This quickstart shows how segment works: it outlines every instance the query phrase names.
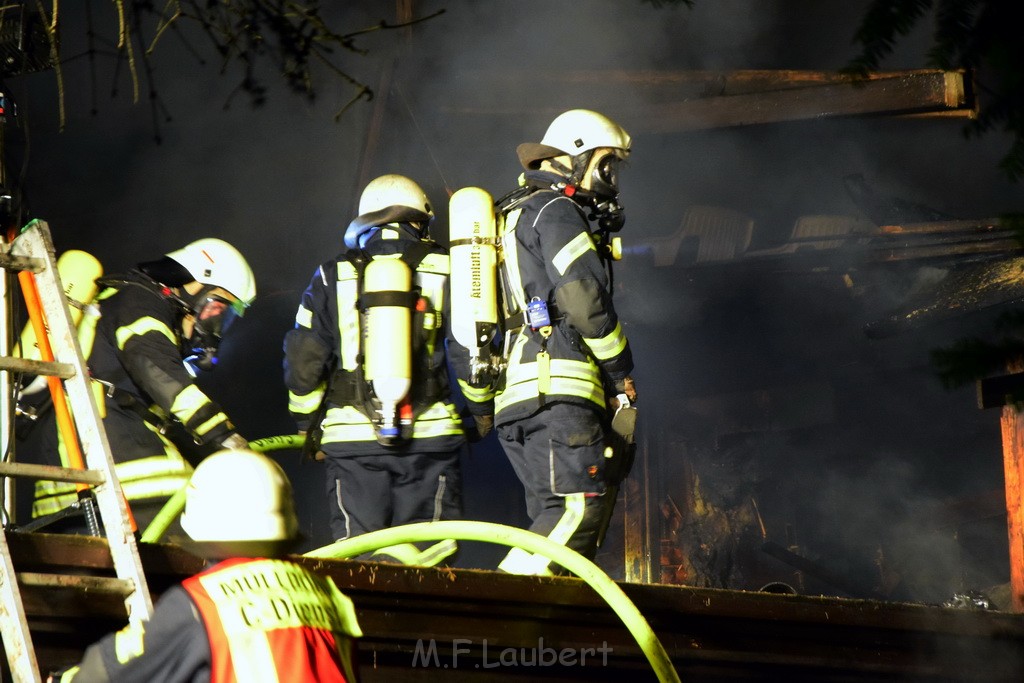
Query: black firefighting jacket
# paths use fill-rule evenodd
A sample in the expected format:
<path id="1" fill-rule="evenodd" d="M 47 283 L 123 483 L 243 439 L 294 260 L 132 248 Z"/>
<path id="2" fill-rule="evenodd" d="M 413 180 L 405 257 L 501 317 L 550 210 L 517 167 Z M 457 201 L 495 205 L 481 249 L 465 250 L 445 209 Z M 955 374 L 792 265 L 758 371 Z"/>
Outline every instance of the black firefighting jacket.
<path id="1" fill-rule="evenodd" d="M 460 418 L 450 396 L 445 339 L 449 260 L 446 251 L 438 245 L 418 240 L 412 228 L 398 228 L 388 231 L 389 239 L 374 234 L 363 251 L 349 251 L 319 266 L 301 297 L 294 328 L 286 334 L 284 346 L 284 376 L 289 398 L 289 410 L 300 432 L 308 430 L 324 401 L 322 446 L 328 454 L 353 455 L 408 451 L 445 452 L 457 449 L 465 440 Z M 403 430 L 405 438 L 394 446 L 379 445 L 365 400 L 368 387 L 359 385 L 362 345 L 375 343 L 366 338 L 358 302 L 362 291 L 360 257 L 365 260 L 409 253 L 412 249 L 421 250 L 413 275 L 413 285 L 424 302 L 424 309 L 413 317 L 412 394 L 415 420 Z"/>
<path id="2" fill-rule="evenodd" d="M 497 425 L 528 417 L 550 402 L 568 402 L 592 407 L 602 412 L 606 409 L 604 386 L 626 378 L 633 368 L 632 354 L 613 304 L 608 278 L 583 209 L 566 194 L 544 187 L 535 187 L 531 193 L 501 208 L 505 218 L 499 222 L 501 249 L 500 279 L 502 299 L 507 312 L 506 333 L 513 335 L 506 369 L 493 388 L 472 387 L 460 378 L 460 384 L 474 414 L 484 414 L 492 398 Z M 544 304 L 551 322 L 548 328 L 531 329 L 523 314 L 532 302 Z"/>
<path id="3" fill-rule="evenodd" d="M 181 350 L 181 322 L 185 311 L 161 292 L 162 287 L 143 274 L 133 272 L 122 278 L 108 277 L 103 284 L 110 284 L 97 296 L 98 310 L 86 313 L 78 327 L 79 341 L 91 375 L 120 481 L 128 501 L 168 497 L 184 486 L 192 470 L 174 445 L 161 434 L 156 422 L 176 418 L 199 444 L 216 444 L 234 433 L 235 428 L 222 409 L 200 389 L 184 365 Z M 38 481 L 32 515 L 40 516 L 59 511 L 76 500 L 75 486 L 58 482 Z"/>

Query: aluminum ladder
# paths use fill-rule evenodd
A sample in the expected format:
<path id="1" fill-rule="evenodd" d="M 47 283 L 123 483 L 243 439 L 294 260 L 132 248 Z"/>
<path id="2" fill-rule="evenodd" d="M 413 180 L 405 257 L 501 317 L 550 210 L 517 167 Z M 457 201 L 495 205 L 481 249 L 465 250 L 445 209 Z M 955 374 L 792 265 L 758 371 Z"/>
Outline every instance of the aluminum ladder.
<path id="1" fill-rule="evenodd" d="M 9 549 L 6 528 L 0 536 L 0 628 L 9 667 L 16 683 L 37 683 L 43 680 L 33 644 L 21 592 L 21 586 L 65 586 L 123 595 L 129 622 L 147 620 L 152 615 L 153 606 L 132 527 L 130 513 L 114 468 L 114 462 L 98 408 L 93 399 L 89 378 L 56 264 L 55 253 L 49 229 L 44 221 L 34 220 L 10 243 L 0 243 L 0 268 L 11 271 L 32 272 L 54 361 L 38 361 L 0 355 L 0 370 L 61 377 L 81 447 L 85 469 L 78 469 L 0 461 L 0 477 L 19 477 L 84 484 L 89 486 L 111 555 L 116 578 L 110 578 L 16 572 Z"/>

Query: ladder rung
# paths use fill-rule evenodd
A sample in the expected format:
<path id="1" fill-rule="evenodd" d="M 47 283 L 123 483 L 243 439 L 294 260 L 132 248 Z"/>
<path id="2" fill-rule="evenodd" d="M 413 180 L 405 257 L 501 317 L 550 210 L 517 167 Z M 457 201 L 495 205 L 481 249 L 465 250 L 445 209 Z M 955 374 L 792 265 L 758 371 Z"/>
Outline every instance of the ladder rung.
<path id="1" fill-rule="evenodd" d="M 65 379 L 73 378 L 77 374 L 74 366 L 69 363 L 43 361 L 13 357 L 0 357 L 0 370 L 5 370 L 36 375 L 55 376 Z"/>
<path id="2" fill-rule="evenodd" d="M 0 476 L 31 478 L 48 481 L 55 481 L 96 485 L 101 484 L 106 480 L 106 476 L 101 470 L 77 469 L 27 463 L 16 463 L 0 462 Z"/>
<path id="3" fill-rule="evenodd" d="M 129 595 L 135 591 L 135 585 L 133 581 L 119 578 L 76 575 L 65 575 L 31 572 L 17 572 L 16 575 L 20 585 L 24 587 L 61 588 L 69 588 L 92 593 L 103 593 L 123 597 Z"/>
<path id="4" fill-rule="evenodd" d="M 0 268 L 15 271 L 29 271 L 35 273 L 42 272 L 46 267 L 46 262 L 43 258 L 12 255 L 6 252 L 0 252 Z"/>

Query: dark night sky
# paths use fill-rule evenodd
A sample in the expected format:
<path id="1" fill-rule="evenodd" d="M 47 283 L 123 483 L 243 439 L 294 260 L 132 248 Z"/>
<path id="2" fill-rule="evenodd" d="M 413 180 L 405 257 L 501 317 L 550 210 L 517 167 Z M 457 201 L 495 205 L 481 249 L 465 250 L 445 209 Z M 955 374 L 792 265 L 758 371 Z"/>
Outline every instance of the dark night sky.
<path id="1" fill-rule="evenodd" d="M 564 108 L 622 101 L 622 112 L 636 108 L 639 95 L 622 85 L 612 94 L 591 82 L 548 91 L 558 70 L 838 69 L 856 53 L 851 38 L 866 1 L 696 0 L 696 8 L 659 8 L 631 0 L 414 2 L 417 14 L 446 13 L 415 27 L 407 44 L 399 32 L 374 32 L 357 40 L 368 56 L 344 55 L 339 61 L 354 76 L 376 89 L 389 64 L 395 63 L 383 99 L 383 128 L 368 168 L 362 168 L 368 125 L 376 103 L 360 103 L 335 124 L 333 115 L 353 90 L 319 73 L 320 95 L 312 105 L 287 92 L 268 69 L 269 103 L 252 110 L 241 92 L 223 107 L 240 75 L 233 65 L 221 76 L 216 61 L 201 66 L 172 36 L 156 50 L 156 93 L 174 120 L 157 122 L 161 145 L 147 104 L 132 105 L 124 68 L 115 82 L 110 58 L 100 58 L 92 87 L 89 59 L 67 62 L 64 71 L 68 119 L 59 133 L 53 72 L 11 78 L 4 85 L 17 98 L 19 120 L 6 123 L 13 175 L 22 162 L 22 142 L 29 140 L 28 174 L 21 183 L 34 215 L 49 221 L 58 249 L 85 248 L 112 272 L 214 234 L 234 243 L 249 258 L 258 278 L 259 300 L 224 346 L 221 365 L 203 384 L 229 411 L 249 439 L 291 432 L 280 368 L 280 342 L 316 263 L 339 250 L 343 226 L 353 217 L 361 174 L 402 173 L 417 179 L 443 210 L 447 192 L 477 184 L 498 196 L 512 188 L 518 171 L 514 148 L 520 142 L 539 140 L 549 119 Z M 779 505 L 776 528 L 796 522 L 802 539 L 822 553 L 870 542 L 881 526 L 917 548 L 917 514 L 929 504 L 1002 487 L 997 415 L 976 410 L 971 388 L 947 393 L 928 369 L 928 350 L 985 325 L 976 316 L 869 344 L 860 327 L 888 301 L 852 301 L 822 282 L 785 279 L 723 282 L 709 306 L 707 294 L 687 290 L 687 280 L 649 272 L 640 262 L 620 266 L 619 285 L 626 291 L 620 313 L 637 350 L 637 380 L 649 421 L 678 419 L 695 433 L 665 436 L 661 425 L 643 423 L 666 438 L 688 441 L 694 454 L 701 452 L 700 424 L 672 412 L 697 398 L 815 381 L 830 385 L 837 419 L 829 438 L 805 433 L 733 446 L 735 459 L 718 468 L 721 489 L 749 471 L 738 464 L 746 458 L 770 459 L 771 476 L 745 485 L 785 491 L 805 507 Z M 623 237 L 632 245 L 673 233 L 686 209 L 697 204 L 740 210 L 756 221 L 753 247 L 777 245 L 801 214 L 860 215 L 841 180 L 848 174 L 861 174 L 880 190 L 957 217 L 989 217 L 1021 208 L 1021 188 L 1006 181 L 995 167 L 1010 141 L 999 133 L 966 140 L 958 120 L 827 120 L 687 134 L 634 134 L 634 153 L 622 184 L 628 221 Z M 467 457 L 465 491 L 467 517 L 520 524 L 524 519 L 520 490 L 493 442 Z M 318 469 L 280 454 L 293 477 L 312 540 L 326 540 Z M 912 34 L 883 66 L 890 70 L 926 67 L 927 25 Z M 394 18 L 391 2 L 350 2 L 340 19 L 347 30 Z M 63 3 L 64 56 L 79 54 L 85 41 L 77 3 Z M 504 70 L 535 75 L 521 91 L 487 78 Z M 453 116 L 453 109 L 499 110 L 512 101 L 528 114 Z M 487 564 L 489 553 L 468 553 L 467 564 Z M 439 211 L 435 234 L 444 241 L 446 211 Z M 209 48 L 193 35 L 194 46 L 209 56 Z"/>

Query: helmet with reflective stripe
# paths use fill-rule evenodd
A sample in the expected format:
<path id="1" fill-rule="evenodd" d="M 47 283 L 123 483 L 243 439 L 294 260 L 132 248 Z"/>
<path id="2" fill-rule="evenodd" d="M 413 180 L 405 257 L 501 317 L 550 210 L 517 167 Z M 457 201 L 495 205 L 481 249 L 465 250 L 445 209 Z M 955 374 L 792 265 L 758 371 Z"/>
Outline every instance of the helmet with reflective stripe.
<path id="1" fill-rule="evenodd" d="M 282 468 L 268 457 L 247 449 L 225 449 L 208 456 L 196 467 L 186 488 L 184 509 L 180 522 L 182 528 L 196 544 L 201 553 L 208 557 L 253 556 L 274 556 L 290 547 L 299 537 L 292 487 Z"/>
<path id="2" fill-rule="evenodd" d="M 256 296 L 255 277 L 248 263 L 238 250 L 226 241 L 215 238 L 204 238 L 195 241 L 180 249 L 165 255 L 184 267 L 197 282 L 214 287 L 220 287 L 232 294 L 246 307 L 252 304 Z"/>
<path id="3" fill-rule="evenodd" d="M 524 143 L 518 146 L 517 153 L 524 168 L 528 169 L 535 168 L 538 162 L 544 159 L 565 155 L 573 157 L 601 148 L 609 148 L 619 150 L 625 155 L 630 151 L 631 141 L 630 135 L 618 124 L 606 116 L 594 111 L 583 109 L 574 109 L 562 113 L 552 121 L 540 143 Z"/>
<path id="4" fill-rule="evenodd" d="M 419 237 L 423 238 L 427 237 L 427 229 L 434 216 L 434 212 L 426 195 L 420 186 L 408 177 L 396 174 L 389 174 L 378 177 L 368 183 L 361 195 L 358 209 L 359 215 L 351 222 L 346 231 L 344 241 L 349 248 L 358 248 L 362 246 L 361 241 L 376 228 L 391 223 L 408 223 L 417 227 Z"/>

